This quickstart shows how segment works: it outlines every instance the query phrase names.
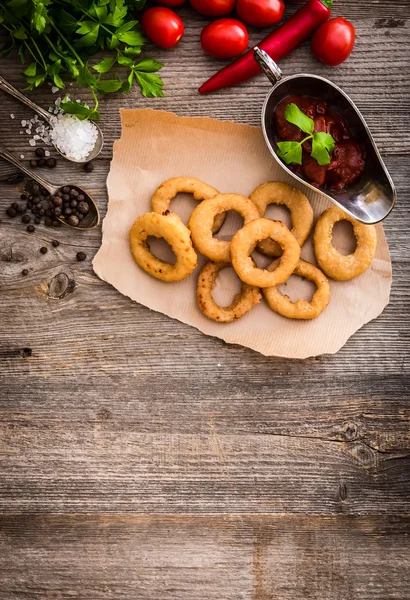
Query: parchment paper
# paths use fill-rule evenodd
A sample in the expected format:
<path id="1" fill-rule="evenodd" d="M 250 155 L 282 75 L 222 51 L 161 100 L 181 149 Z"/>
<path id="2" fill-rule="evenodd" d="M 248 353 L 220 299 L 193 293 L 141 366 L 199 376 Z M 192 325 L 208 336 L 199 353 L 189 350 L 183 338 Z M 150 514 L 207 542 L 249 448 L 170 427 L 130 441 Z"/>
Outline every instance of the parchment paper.
<path id="1" fill-rule="evenodd" d="M 136 217 L 150 210 L 150 199 L 156 188 L 166 179 L 177 176 L 193 176 L 199 178 L 223 192 L 236 192 L 246 196 L 262 182 L 280 180 L 294 185 L 298 184 L 277 165 L 267 149 L 260 128 L 208 118 L 179 117 L 171 113 L 149 110 L 122 110 L 122 138 L 115 142 L 112 164 L 107 183 L 109 198 L 108 212 L 103 224 L 103 242 L 93 262 L 95 273 L 123 294 L 146 306 L 197 328 L 204 333 L 251 348 L 265 355 L 298 358 L 337 352 L 358 329 L 381 313 L 389 301 L 392 273 L 388 247 L 381 224 L 377 226 L 378 243 L 375 261 L 365 274 L 349 282 L 331 282 L 331 301 L 326 310 L 315 320 L 306 322 L 289 320 L 271 311 L 263 301 L 240 320 L 230 324 L 219 324 L 207 319 L 196 306 L 195 293 L 198 270 L 205 262 L 200 257 L 198 269 L 184 281 L 170 284 L 154 279 L 141 270 L 133 260 L 128 241 L 129 230 Z M 240 285 L 232 269 L 226 269 L 219 275 L 214 298 L 221 304 L 229 304 Z M 313 285 L 293 276 L 282 288 L 294 301 L 299 297 L 308 298 Z M 196 202 L 191 198 L 177 197 L 170 207 L 186 222 Z M 311 202 L 316 217 L 329 205 L 319 195 L 300 186 Z M 218 237 L 228 240 L 240 225 L 239 217 L 229 216 Z M 348 250 L 352 243 L 350 232 L 335 228 L 335 243 L 339 249 Z M 302 250 L 302 258 L 315 263 L 310 237 Z M 266 216 L 281 215 L 288 225 L 290 221 L 284 210 L 270 207 Z M 162 259 L 168 255 L 159 242 L 150 246 Z M 256 258 L 259 265 L 266 265 L 266 259 Z"/>

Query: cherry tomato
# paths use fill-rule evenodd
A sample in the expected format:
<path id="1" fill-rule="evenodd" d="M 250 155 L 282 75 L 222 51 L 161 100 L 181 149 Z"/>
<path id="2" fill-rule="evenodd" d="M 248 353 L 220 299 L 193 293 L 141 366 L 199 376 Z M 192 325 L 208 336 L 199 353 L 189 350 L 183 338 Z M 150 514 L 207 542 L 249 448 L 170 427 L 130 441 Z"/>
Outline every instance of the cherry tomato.
<path id="1" fill-rule="evenodd" d="M 223 16 L 233 11 L 235 4 L 235 0 L 190 0 L 191 6 L 198 12 L 204 15 L 209 16 Z"/>
<path id="2" fill-rule="evenodd" d="M 176 13 L 168 8 L 164 7 L 154 7 L 149 9 L 143 14 L 141 22 L 144 31 L 150 40 L 157 45 L 163 48 L 171 48 L 177 45 L 181 38 L 184 32 L 184 26 L 182 21 Z"/>
<path id="3" fill-rule="evenodd" d="M 223 18 L 215 21 L 206 26 L 201 33 L 201 44 L 204 51 L 211 56 L 215 58 L 222 59 L 232 58 L 237 56 L 243 52 L 247 47 L 248 43 L 248 33 L 246 28 L 239 20 L 228 18 Z"/>
<path id="4" fill-rule="evenodd" d="M 345 61 L 350 55 L 353 49 L 355 41 L 355 28 L 349 21 L 341 17 L 331 19 L 319 27 L 313 36 L 311 48 L 315 57 L 327 65 L 332 66 L 338 65 Z"/>
<path id="5" fill-rule="evenodd" d="M 156 0 L 156 3 L 164 6 L 171 7 L 177 7 L 182 5 L 187 1 L 185 0 Z"/>
<path id="6" fill-rule="evenodd" d="M 276 24 L 282 19 L 285 7 L 283 0 L 238 0 L 237 2 L 236 9 L 238 16 L 244 23 L 256 27 L 267 27 Z"/>

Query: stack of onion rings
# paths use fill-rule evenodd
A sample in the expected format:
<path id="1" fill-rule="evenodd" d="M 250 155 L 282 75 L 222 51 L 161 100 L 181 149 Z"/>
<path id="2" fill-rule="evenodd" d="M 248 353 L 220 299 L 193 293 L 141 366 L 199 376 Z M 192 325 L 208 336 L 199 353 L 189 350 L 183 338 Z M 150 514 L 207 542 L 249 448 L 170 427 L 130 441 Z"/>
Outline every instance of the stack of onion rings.
<path id="1" fill-rule="evenodd" d="M 288 318 L 304 320 L 313 319 L 319 316 L 327 306 L 330 300 L 330 287 L 329 282 L 323 273 L 316 266 L 300 259 L 293 273 L 294 274 L 303 277 L 313 282 L 317 288 L 310 302 L 300 299 L 293 303 L 288 296 L 282 295 L 276 287 L 264 288 L 263 294 L 267 303 L 270 308 L 279 314 Z M 274 269 L 274 263 L 268 266 L 268 270 Z"/>
<path id="2" fill-rule="evenodd" d="M 236 295 L 232 303 L 226 307 L 222 307 L 217 305 L 212 295 L 218 273 L 223 269 L 232 265 L 225 263 L 217 263 L 208 261 L 201 270 L 198 277 L 196 296 L 198 307 L 205 316 L 212 320 L 222 323 L 230 323 L 242 317 L 254 306 L 259 303 L 262 297 L 259 288 L 247 284 L 242 282 L 241 292 Z"/>
<path id="3" fill-rule="evenodd" d="M 268 182 L 259 186 L 251 193 L 249 198 L 257 207 L 261 217 L 265 215 L 267 207 L 271 204 L 282 205 L 286 206 L 290 210 L 292 227 L 291 232 L 294 236 L 301 247 L 306 241 L 312 229 L 314 217 L 312 208 L 306 196 L 299 190 L 283 182 Z M 258 245 L 258 248 L 264 255 L 276 257 L 281 255 L 281 248 L 277 243 L 269 239 L 261 241 Z"/>
<path id="4" fill-rule="evenodd" d="M 317 222 L 313 238 L 315 255 L 319 265 L 323 272 L 329 277 L 335 280 L 342 281 L 350 280 L 364 273 L 372 263 L 376 252 L 377 238 L 376 230 L 374 226 L 361 224 L 339 208 L 335 206 L 329 208 L 322 213 Z M 355 252 L 347 256 L 341 254 L 336 250 L 332 244 L 332 233 L 334 225 L 340 221 L 347 221 L 352 224 L 355 237 L 357 241 L 357 246 Z"/>
<path id="5" fill-rule="evenodd" d="M 259 214 L 257 209 L 253 203 L 247 198 L 239 194 L 221 194 L 211 199 L 201 202 L 194 210 L 191 215 L 188 225 L 191 231 L 192 239 L 195 248 L 202 254 L 212 261 L 230 263 L 230 242 L 213 238 L 212 226 L 216 216 L 226 211 L 233 210 L 237 212 L 243 217 L 245 224 L 259 218 Z"/>
<path id="6" fill-rule="evenodd" d="M 301 249 L 295 238 L 282 222 L 261 218 L 247 224 L 233 236 L 231 243 L 231 250 L 232 264 L 240 279 L 246 283 L 263 288 L 275 286 L 286 281 L 293 272 L 299 261 Z M 277 241 L 283 250 L 278 266 L 271 272 L 266 269 L 255 268 L 251 255 L 258 242 L 268 238 Z"/>
<path id="7" fill-rule="evenodd" d="M 168 214 L 162 215 L 155 213 L 146 213 L 137 218 L 131 228 L 129 235 L 131 251 L 136 262 L 142 269 L 152 276 L 163 281 L 170 282 L 180 281 L 190 275 L 197 265 L 197 256 L 191 243 L 190 232 L 177 215 L 168 212 Z M 147 245 L 146 239 L 150 236 L 164 238 L 172 248 L 176 256 L 176 264 L 171 264 L 159 259 L 152 254 Z"/>
<path id="8" fill-rule="evenodd" d="M 151 199 L 151 207 L 152 211 L 161 214 L 169 210 L 172 199 L 179 193 L 185 193 L 192 194 L 194 199 L 199 202 L 209 199 L 219 194 L 218 190 L 196 178 L 190 177 L 175 177 L 167 180 L 158 187 Z M 225 220 L 226 214 L 218 214 L 212 226 L 212 232 L 217 233 L 222 226 Z"/>

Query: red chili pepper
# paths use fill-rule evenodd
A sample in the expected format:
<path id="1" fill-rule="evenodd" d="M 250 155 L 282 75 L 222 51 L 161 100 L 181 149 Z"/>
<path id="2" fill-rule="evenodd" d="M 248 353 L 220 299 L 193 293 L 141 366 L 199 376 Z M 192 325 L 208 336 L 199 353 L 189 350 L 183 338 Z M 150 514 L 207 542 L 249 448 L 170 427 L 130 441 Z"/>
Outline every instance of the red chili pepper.
<path id="1" fill-rule="evenodd" d="M 258 47 L 266 52 L 274 61 L 279 61 L 305 41 L 318 27 L 329 19 L 332 0 L 308 0 L 308 2 L 303 6 L 281 26 L 259 43 Z M 261 72 L 261 68 L 253 57 L 253 48 L 235 61 L 218 72 L 202 85 L 199 90 L 200 93 L 209 93 L 224 88 L 234 86 L 251 78 Z"/>

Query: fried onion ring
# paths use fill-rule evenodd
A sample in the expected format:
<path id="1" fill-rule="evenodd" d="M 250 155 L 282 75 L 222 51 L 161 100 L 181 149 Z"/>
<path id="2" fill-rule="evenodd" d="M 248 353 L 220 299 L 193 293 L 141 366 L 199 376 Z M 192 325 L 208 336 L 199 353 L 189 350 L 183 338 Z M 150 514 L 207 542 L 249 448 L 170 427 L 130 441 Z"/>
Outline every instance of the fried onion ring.
<path id="1" fill-rule="evenodd" d="M 226 307 L 222 307 L 216 304 L 212 294 L 219 272 L 223 269 L 232 266 L 228 263 L 216 263 L 209 260 L 201 270 L 198 277 L 196 296 L 198 306 L 202 313 L 209 319 L 222 323 L 230 323 L 242 317 L 255 305 L 259 303 L 262 297 L 259 288 L 247 284 L 242 282 L 241 292 L 236 295 L 232 303 Z"/>
<path id="2" fill-rule="evenodd" d="M 233 267 L 241 280 L 248 284 L 264 288 L 275 286 L 286 281 L 295 269 L 299 260 L 301 249 L 294 236 L 282 222 L 264 218 L 260 218 L 247 224 L 233 236 L 231 243 L 231 254 Z M 255 268 L 251 255 L 258 242 L 268 238 L 271 238 L 279 243 L 283 251 L 277 267 L 271 272 L 266 269 Z"/>
<path id="3" fill-rule="evenodd" d="M 249 196 L 250 200 L 255 204 L 259 211 L 261 218 L 265 215 L 267 207 L 271 204 L 282 205 L 286 206 L 290 210 L 292 227 L 291 232 L 294 236 L 301 247 L 302 247 L 308 237 L 313 226 L 314 217 L 312 208 L 306 196 L 299 190 L 283 182 L 267 182 L 256 188 Z M 258 244 L 258 250 L 268 256 L 280 256 L 281 252 L 280 246 L 275 242 L 267 238 Z"/>
<path id="4" fill-rule="evenodd" d="M 129 236 L 131 251 L 136 262 L 142 269 L 152 276 L 163 281 L 170 282 L 180 281 L 190 275 L 197 265 L 197 256 L 192 245 L 189 231 L 176 214 L 168 212 L 167 216 L 154 213 L 146 213 L 137 218 L 131 228 Z M 149 249 L 146 241 L 149 236 L 163 238 L 171 247 L 176 256 L 175 265 L 156 258 Z"/>
<path id="5" fill-rule="evenodd" d="M 317 222 L 313 238 L 315 255 L 321 270 L 329 277 L 338 281 L 347 281 L 359 276 L 366 271 L 371 264 L 375 256 L 377 241 L 377 236 L 375 227 L 371 225 L 365 225 L 357 221 L 339 208 L 335 206 L 329 208 L 322 213 Z M 346 256 L 339 253 L 332 244 L 332 233 L 334 225 L 338 222 L 345 220 L 352 224 L 355 237 L 357 241 L 357 246 L 355 252 Z"/>
<path id="6" fill-rule="evenodd" d="M 279 314 L 287 318 L 304 320 L 313 319 L 319 316 L 327 306 L 330 300 L 330 286 L 328 281 L 324 274 L 315 266 L 303 260 L 299 260 L 293 274 L 307 279 L 313 282 L 317 288 L 310 302 L 300 299 L 293 303 L 287 295 L 282 295 L 276 287 L 264 288 L 263 294 L 267 303 L 270 308 Z M 274 263 L 268 266 L 268 270 L 274 269 Z"/>
<path id="7" fill-rule="evenodd" d="M 152 197 L 151 206 L 152 211 L 161 214 L 169 210 L 172 199 L 179 193 L 185 193 L 192 194 L 194 199 L 199 202 L 209 199 L 219 194 L 218 190 L 196 178 L 190 177 L 174 177 L 163 182 L 157 189 Z M 212 232 L 217 233 L 221 228 L 225 220 L 226 214 L 221 214 L 216 217 L 212 227 Z"/>
<path id="8" fill-rule="evenodd" d="M 191 231 L 192 239 L 195 248 L 206 257 L 215 262 L 230 262 L 230 241 L 220 240 L 212 237 L 212 225 L 216 216 L 226 211 L 233 210 L 239 213 L 244 219 L 245 224 L 260 217 L 258 211 L 254 204 L 247 198 L 239 194 L 221 194 L 211 199 L 203 201 L 195 208 L 191 215 L 188 225 Z"/>

